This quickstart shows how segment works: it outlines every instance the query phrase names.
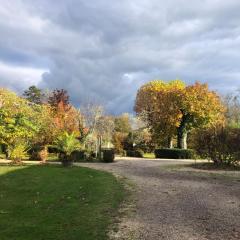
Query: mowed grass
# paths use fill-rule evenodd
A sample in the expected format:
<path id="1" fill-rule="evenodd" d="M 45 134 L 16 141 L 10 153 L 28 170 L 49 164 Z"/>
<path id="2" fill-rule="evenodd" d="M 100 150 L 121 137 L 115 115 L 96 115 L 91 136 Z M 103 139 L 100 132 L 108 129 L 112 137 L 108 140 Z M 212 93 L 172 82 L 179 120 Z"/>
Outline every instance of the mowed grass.
<path id="1" fill-rule="evenodd" d="M 58 166 L 38 166 L 22 167 L 0 166 L 0 240 L 44 240 L 49 239 L 60 240 L 88 240 L 92 239 L 96 240 L 107 239 L 107 233 L 109 226 L 113 221 L 113 217 L 117 212 L 118 207 L 125 195 L 123 185 L 110 174 L 85 168 L 65 168 Z"/>
<path id="2" fill-rule="evenodd" d="M 155 158 L 155 154 L 153 153 L 144 153 L 144 158 L 153 159 Z"/>

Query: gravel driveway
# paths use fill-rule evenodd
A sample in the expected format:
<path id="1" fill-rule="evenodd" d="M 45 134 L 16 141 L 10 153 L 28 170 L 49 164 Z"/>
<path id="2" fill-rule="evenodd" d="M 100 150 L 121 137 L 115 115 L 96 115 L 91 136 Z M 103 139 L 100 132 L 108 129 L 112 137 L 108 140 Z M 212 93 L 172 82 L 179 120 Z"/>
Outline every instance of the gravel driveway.
<path id="1" fill-rule="evenodd" d="M 136 191 L 134 192 L 136 200 L 136 213 L 122 219 L 119 232 L 115 235 L 115 239 L 135 239 L 156 240 L 160 239 L 177 240 L 235 240 L 240 239 L 240 176 L 239 172 L 232 172 L 229 177 L 223 172 L 214 173 L 199 171 L 184 166 L 190 162 L 170 160 L 147 160 L 120 158 L 114 163 L 109 164 L 95 163 L 84 163 L 78 165 L 109 171 L 127 178 L 137 186 Z M 185 164 L 181 167 L 176 167 L 176 164 Z"/>

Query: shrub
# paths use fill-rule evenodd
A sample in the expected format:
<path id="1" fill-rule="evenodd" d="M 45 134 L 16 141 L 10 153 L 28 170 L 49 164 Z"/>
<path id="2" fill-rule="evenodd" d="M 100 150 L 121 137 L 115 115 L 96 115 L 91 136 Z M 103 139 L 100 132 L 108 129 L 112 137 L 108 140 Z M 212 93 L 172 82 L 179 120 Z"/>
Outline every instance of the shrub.
<path id="1" fill-rule="evenodd" d="M 57 149 L 55 146 L 48 146 L 48 153 L 55 153 L 55 154 L 59 153 L 58 147 Z"/>
<path id="2" fill-rule="evenodd" d="M 176 159 L 193 159 L 197 156 L 196 155 L 194 151 L 195 150 L 185 149 L 172 149 L 168 148 L 170 149 L 156 149 L 155 152 L 155 157 L 158 158 Z"/>
<path id="3" fill-rule="evenodd" d="M 144 152 L 141 150 L 128 150 L 127 149 L 126 154 L 128 157 L 132 157 L 143 158 Z"/>
<path id="4" fill-rule="evenodd" d="M 15 162 L 19 162 L 24 158 L 27 156 L 28 147 L 26 143 L 19 142 L 15 144 L 8 147 L 8 154 L 9 158 Z"/>
<path id="5" fill-rule="evenodd" d="M 46 161 L 48 156 L 48 148 L 45 146 L 40 146 L 38 145 L 33 147 L 28 151 L 29 155 L 30 153 L 31 155 L 30 159 L 33 160 Z"/>
<path id="6" fill-rule="evenodd" d="M 72 152 L 70 156 L 71 160 L 75 162 L 78 162 L 85 161 L 87 156 L 85 151 L 83 150 L 76 150 Z"/>
<path id="7" fill-rule="evenodd" d="M 102 161 L 108 163 L 113 162 L 115 157 L 114 153 L 114 149 L 102 149 Z"/>
<path id="8" fill-rule="evenodd" d="M 239 146 L 240 140 L 240 129 L 225 127 L 215 127 L 213 128 L 201 129 L 195 133 L 194 140 L 194 147 L 199 155 L 204 158 L 210 159 L 216 164 L 221 164 L 236 165 L 240 163 L 240 150 Z"/>
<path id="9" fill-rule="evenodd" d="M 93 151 L 86 151 L 85 154 L 85 160 L 91 162 L 95 160 L 96 158 L 96 153 Z"/>
<path id="10" fill-rule="evenodd" d="M 59 151 L 59 160 L 62 161 L 63 166 L 68 166 L 72 165 L 73 160 L 72 162 L 71 154 L 76 150 L 80 149 L 80 144 L 79 140 L 77 140 L 74 133 L 70 134 L 66 132 L 64 132 L 56 139 L 54 147 L 56 147 Z"/>

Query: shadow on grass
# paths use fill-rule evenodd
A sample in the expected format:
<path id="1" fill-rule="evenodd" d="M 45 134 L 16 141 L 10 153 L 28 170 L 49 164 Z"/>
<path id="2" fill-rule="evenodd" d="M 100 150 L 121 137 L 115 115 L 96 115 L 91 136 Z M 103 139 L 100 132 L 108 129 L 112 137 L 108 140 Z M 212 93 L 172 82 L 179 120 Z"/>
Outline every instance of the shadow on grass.
<path id="1" fill-rule="evenodd" d="M 118 207 L 124 197 L 123 185 L 110 174 L 86 168 L 72 167 L 74 168 L 64 168 L 60 166 L 0 166 L 0 224 L 1 240 L 17 239 L 20 240 L 56 239 L 54 240 L 66 239 L 70 240 L 75 239 L 81 239 L 85 240 L 96 239 L 107 239 L 107 230 L 112 221 L 113 217 L 117 212 Z"/>

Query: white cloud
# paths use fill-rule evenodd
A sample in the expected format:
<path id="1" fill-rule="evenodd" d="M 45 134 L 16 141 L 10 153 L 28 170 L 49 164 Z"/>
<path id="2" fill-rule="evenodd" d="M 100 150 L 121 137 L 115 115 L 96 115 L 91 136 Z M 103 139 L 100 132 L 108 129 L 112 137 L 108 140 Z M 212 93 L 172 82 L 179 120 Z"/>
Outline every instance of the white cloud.
<path id="1" fill-rule="evenodd" d="M 38 69 L 27 67 L 22 67 L 7 65 L 1 62 L 0 63 L 0 85 L 3 87 L 8 87 L 14 90 L 24 90 L 22 89 L 29 87 L 27 86 L 35 85 L 39 84 L 42 79 L 42 74 L 48 70 L 42 69 Z"/>

